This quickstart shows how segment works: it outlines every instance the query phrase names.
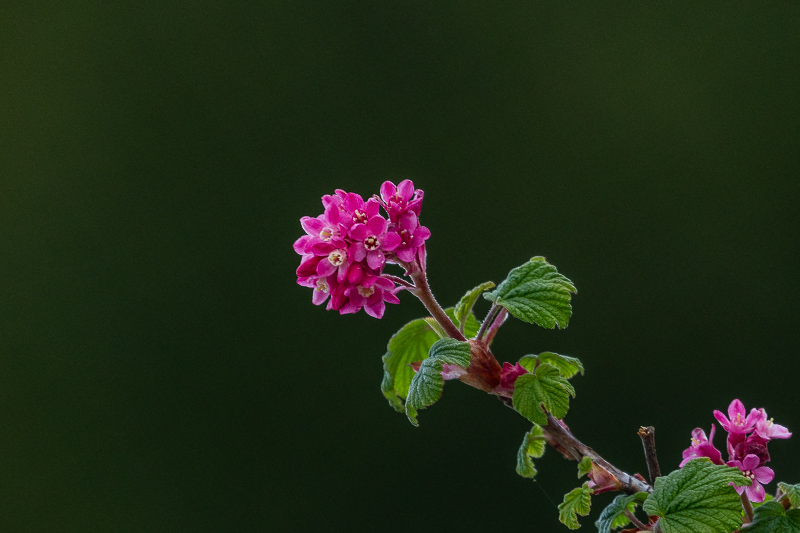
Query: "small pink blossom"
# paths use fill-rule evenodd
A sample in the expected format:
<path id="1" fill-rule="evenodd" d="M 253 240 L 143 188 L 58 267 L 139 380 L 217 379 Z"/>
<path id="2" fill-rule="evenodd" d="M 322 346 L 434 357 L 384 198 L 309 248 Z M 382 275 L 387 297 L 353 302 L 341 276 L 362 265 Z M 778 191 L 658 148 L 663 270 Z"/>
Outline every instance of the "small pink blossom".
<path id="1" fill-rule="evenodd" d="M 402 214 L 399 218 L 393 231 L 398 235 L 399 243 L 394 252 L 401 261 L 409 263 L 414 260 L 419 248 L 423 246 L 425 242 L 430 236 L 430 231 L 425 227 L 419 225 L 417 216 L 414 212 L 409 210 Z"/>
<path id="2" fill-rule="evenodd" d="M 385 263 L 385 252 L 394 250 L 400 243 L 401 239 L 396 233 L 388 232 L 388 221 L 380 215 L 375 215 L 365 223 L 355 223 L 347 233 L 351 239 L 350 252 L 354 261 L 360 262 L 366 258 L 367 265 L 372 269 L 378 271 L 382 269 Z"/>
<path id="3" fill-rule="evenodd" d="M 415 189 L 412 180 L 403 180 L 396 187 L 392 182 L 387 181 L 382 184 L 380 189 L 381 197 L 381 203 L 388 214 L 391 222 L 396 223 L 401 215 L 409 210 L 417 216 L 420 215 L 422 201 L 424 194 L 422 190 Z"/>
<path id="4" fill-rule="evenodd" d="M 313 288 L 312 302 L 316 305 L 320 305 L 326 301 L 330 297 L 331 291 L 331 285 L 336 286 L 337 284 L 334 278 L 328 279 L 330 278 L 315 276 L 297 278 L 297 282 L 299 285 Z"/>
<path id="5" fill-rule="evenodd" d="M 383 316 L 385 309 L 385 302 L 398 304 L 399 300 L 394 293 L 395 286 L 393 282 L 383 277 L 370 275 L 364 277 L 360 284 L 347 288 L 347 295 L 349 299 L 349 303 L 342 307 L 341 314 L 356 312 L 363 308 L 369 315 L 379 319 Z"/>
<path id="6" fill-rule="evenodd" d="M 322 242 L 314 244 L 310 248 L 311 252 L 321 259 L 317 262 L 316 273 L 319 276 L 326 277 L 336 273 L 337 280 L 341 282 L 344 280 L 350 266 L 350 262 L 347 249 L 338 247 L 332 243 L 328 242 Z"/>
<path id="7" fill-rule="evenodd" d="M 748 415 L 743 404 L 740 400 L 736 399 L 730 403 L 728 410 L 728 417 L 716 409 L 714 415 L 724 429 L 729 433 L 748 433 L 754 429 L 758 421 L 764 417 L 764 413 L 756 409 L 752 409 Z"/>
<path id="8" fill-rule="evenodd" d="M 765 498 L 765 490 L 762 485 L 771 482 L 774 477 L 774 472 L 771 468 L 764 466 L 760 466 L 760 460 L 755 454 L 748 454 L 742 461 L 736 460 L 729 461 L 726 465 L 740 469 L 745 477 L 749 478 L 753 483 L 749 486 L 733 486 L 738 494 L 746 493 L 749 500 L 755 502 L 762 502 Z"/>
<path id="9" fill-rule="evenodd" d="M 721 465 L 724 464 L 720 451 L 713 446 L 713 439 L 716 428 L 713 423 L 709 438 L 706 438 L 705 432 L 700 428 L 696 428 L 692 433 L 691 446 L 683 451 L 683 459 L 679 466 L 681 468 L 692 459 L 699 457 L 707 457 L 715 464 Z"/>
<path id="10" fill-rule="evenodd" d="M 762 438 L 767 440 L 774 439 L 785 439 L 791 437 L 792 433 L 785 427 L 774 423 L 772 418 L 768 419 L 766 412 L 763 408 L 759 410 L 763 416 L 757 423 L 755 429 L 756 434 Z"/>

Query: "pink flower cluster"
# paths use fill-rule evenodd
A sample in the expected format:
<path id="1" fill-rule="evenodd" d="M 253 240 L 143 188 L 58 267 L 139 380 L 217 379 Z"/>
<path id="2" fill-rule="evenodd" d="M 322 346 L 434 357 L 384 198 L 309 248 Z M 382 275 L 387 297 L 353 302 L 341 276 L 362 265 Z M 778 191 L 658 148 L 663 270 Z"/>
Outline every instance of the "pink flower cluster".
<path id="1" fill-rule="evenodd" d="M 425 269 L 425 242 L 430 236 L 429 230 L 418 222 L 424 191 L 415 188 L 410 180 L 405 180 L 396 186 L 387 180 L 380 188 L 380 198 L 376 195 L 366 201 L 358 194 L 336 190 L 334 195 L 322 196 L 324 213 L 316 217 L 301 217 L 300 222 L 306 233 L 294 243 L 294 249 L 301 257 L 301 262 L 296 271 L 298 285 L 314 288 L 312 302 L 318 306 L 330 298 L 326 309 L 338 311 L 342 314 L 354 313 L 362 309 L 375 318 L 382 318 L 386 302 L 399 303 L 396 293 L 398 289 L 392 280 L 382 274 L 386 263 L 398 263 L 412 270 L 416 268 Z M 386 211 L 388 219 L 380 214 L 380 206 Z"/>
<path id="2" fill-rule="evenodd" d="M 678 466 L 682 467 L 690 460 L 697 457 L 706 457 L 716 464 L 723 464 L 740 469 L 744 475 L 752 480 L 752 485 L 745 487 L 735 487 L 740 496 L 744 491 L 752 502 L 762 502 L 765 497 L 765 491 L 762 485 L 773 480 L 774 472 L 771 468 L 764 466 L 770 459 L 767 447 L 768 442 L 773 439 L 786 439 L 792 435 L 785 427 L 774 423 L 772 419 L 768 419 L 765 409 L 752 409 L 748 414 L 741 400 L 736 399 L 729 405 L 727 418 L 722 412 L 715 410 L 714 416 L 728 434 L 727 447 L 729 458 L 727 463 L 723 462 L 721 452 L 712 445 L 716 428 L 713 423 L 708 439 L 703 429 L 697 428 L 692 432 L 692 445 L 683 452 L 683 461 Z"/>

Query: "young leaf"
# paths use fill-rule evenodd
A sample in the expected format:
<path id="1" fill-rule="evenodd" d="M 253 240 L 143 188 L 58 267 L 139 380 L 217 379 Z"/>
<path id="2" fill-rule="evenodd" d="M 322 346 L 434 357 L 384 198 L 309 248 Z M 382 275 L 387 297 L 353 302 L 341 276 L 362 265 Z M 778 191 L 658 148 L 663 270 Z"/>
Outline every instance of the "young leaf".
<path id="1" fill-rule="evenodd" d="M 548 363 L 556 367 L 564 378 L 570 379 L 579 371 L 583 376 L 584 372 L 584 368 L 579 359 L 550 352 L 544 352 L 538 355 L 526 355 L 519 360 L 519 363 L 531 373 L 537 362 L 542 363 Z"/>
<path id="2" fill-rule="evenodd" d="M 531 458 L 539 458 L 544 454 L 546 447 L 546 443 L 542 428 L 538 425 L 534 424 L 533 428 L 525 436 L 517 455 L 517 461 L 516 472 L 521 476 L 527 478 L 534 478 L 537 473 Z"/>
<path id="3" fill-rule="evenodd" d="M 783 494 L 787 495 L 791 506 L 794 507 L 800 507 L 800 484 L 790 485 L 783 482 L 779 482 L 778 487 Z"/>
<path id="4" fill-rule="evenodd" d="M 571 294 L 578 292 L 571 281 L 557 272 L 557 268 L 547 262 L 543 257 L 534 257 L 527 263 L 510 271 L 508 276 L 493 292 L 484 294 L 485 298 L 508 309 L 510 314 L 521 320 L 551 329 L 557 326 L 562 329 L 567 327 L 572 311 L 570 303 Z"/>
<path id="5" fill-rule="evenodd" d="M 382 357 L 384 372 L 381 388 L 382 392 L 389 402 L 397 411 L 402 412 L 404 408 L 402 398 L 407 397 L 409 386 L 415 373 L 408 363 L 421 361 L 426 358 L 431 347 L 440 338 L 424 319 L 417 319 L 407 324 L 396 333 L 389 341 L 386 354 Z"/>
<path id="6" fill-rule="evenodd" d="M 494 288 L 495 284 L 490 281 L 477 286 L 466 293 L 461 299 L 455 307 L 454 322 L 460 331 L 464 332 L 464 324 L 480 294 L 487 290 Z"/>
<path id="7" fill-rule="evenodd" d="M 592 460 L 588 456 L 584 456 L 578 464 L 578 479 L 589 473 L 592 469 Z"/>
<path id="8" fill-rule="evenodd" d="M 610 533 L 611 530 L 626 525 L 629 521 L 624 512 L 627 510 L 632 512 L 637 504 L 641 504 L 648 497 L 648 493 L 644 492 L 640 492 L 633 495 L 619 495 L 605 508 L 598 519 L 595 524 L 599 533 Z"/>
<path id="9" fill-rule="evenodd" d="M 416 410 L 425 408 L 435 403 L 441 396 L 444 383 L 444 379 L 441 374 L 444 364 L 461 366 L 465 368 L 469 365 L 471 357 L 470 345 L 466 342 L 462 342 L 449 338 L 437 340 L 432 347 L 428 358 L 423 361 L 417 373 L 413 378 L 409 387 L 406 402 L 406 413 L 412 424 L 418 425 L 416 418 Z"/>
<path id="10" fill-rule="evenodd" d="M 791 509 L 786 511 L 781 504 L 775 501 L 771 501 L 763 504 L 755 509 L 754 514 L 754 519 L 752 523 L 741 529 L 741 533 L 800 533 L 800 509 Z"/>
<path id="11" fill-rule="evenodd" d="M 585 516 L 589 514 L 591 505 L 591 499 L 592 489 L 589 488 L 587 482 L 583 485 L 573 490 L 564 496 L 564 501 L 558 506 L 559 512 L 559 520 L 570 529 L 578 529 L 580 525 L 577 520 L 577 515 Z"/>
<path id="12" fill-rule="evenodd" d="M 742 524 L 742 510 L 740 498 L 730 483 L 741 486 L 750 484 L 750 480 L 744 476 L 739 469 L 722 465 L 715 465 L 705 458 L 690 460 L 683 468 L 656 479 L 653 491 L 643 505 L 644 511 L 651 516 L 660 516 L 659 525 L 663 533 L 681 533 L 685 532 L 706 533 L 728 533 Z"/>
<path id="13" fill-rule="evenodd" d="M 403 399 L 407 397 L 409 386 L 415 374 L 409 363 L 418 362 L 427 358 L 429 350 L 438 339 L 445 337 L 444 333 L 432 317 L 414 320 L 403 327 L 391 338 L 388 344 L 387 353 L 382 357 L 384 373 L 381 385 L 382 392 L 391 405 L 399 412 L 404 412 Z M 466 318 L 465 333 L 468 337 L 477 335 L 479 325 L 473 314 L 469 313 Z M 444 311 L 452 320 L 454 317 L 454 308 L 449 308 Z"/>
<path id="14" fill-rule="evenodd" d="M 548 422 L 542 407 L 557 418 L 563 418 L 567 413 L 569 406 L 569 396 L 575 397 L 575 391 L 571 384 L 564 378 L 560 374 L 556 367 L 549 364 L 541 364 L 536 369 L 535 374 L 524 374 L 518 377 L 515 383 L 512 400 L 514 409 L 534 423 L 544 425 Z"/>

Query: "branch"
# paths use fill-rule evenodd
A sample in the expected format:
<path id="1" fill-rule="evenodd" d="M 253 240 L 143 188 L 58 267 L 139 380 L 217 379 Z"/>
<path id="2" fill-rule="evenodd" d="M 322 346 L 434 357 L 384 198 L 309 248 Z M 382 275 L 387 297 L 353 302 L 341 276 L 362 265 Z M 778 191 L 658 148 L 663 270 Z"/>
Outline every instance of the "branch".
<path id="1" fill-rule="evenodd" d="M 744 521 L 745 524 L 752 523 L 754 516 L 754 510 L 748 496 L 747 496 L 746 492 L 743 492 L 740 497 L 741 497 L 742 504 L 746 515 Z"/>
<path id="2" fill-rule="evenodd" d="M 655 446 L 655 438 L 654 434 L 655 430 L 653 426 L 642 427 L 637 431 L 642 441 L 649 473 L 649 477 L 651 484 L 655 484 L 655 479 L 661 476 L 660 468 L 658 463 Z"/>
<path id="3" fill-rule="evenodd" d="M 571 457 L 578 461 L 585 457 L 589 457 L 593 463 L 614 475 L 621 485 L 620 490 L 628 494 L 634 494 L 640 492 L 652 492 L 653 488 L 643 480 L 624 472 L 604 459 L 591 448 L 587 446 L 574 437 L 564 424 L 548 413 L 548 424 L 543 429 L 548 443 L 567 457 Z"/>
<path id="4" fill-rule="evenodd" d="M 439 324 L 448 336 L 462 342 L 467 340 L 466 338 L 453 323 L 435 299 L 429 287 L 425 273 L 420 269 L 415 269 L 410 275 L 415 284 L 415 288 L 409 289 L 423 304 L 432 316 Z"/>

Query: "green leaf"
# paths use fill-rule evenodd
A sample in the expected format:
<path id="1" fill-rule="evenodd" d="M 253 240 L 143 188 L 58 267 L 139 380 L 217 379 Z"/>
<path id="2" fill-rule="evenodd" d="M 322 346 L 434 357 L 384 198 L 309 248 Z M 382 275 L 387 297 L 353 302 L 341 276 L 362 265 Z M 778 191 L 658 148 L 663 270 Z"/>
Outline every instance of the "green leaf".
<path id="1" fill-rule="evenodd" d="M 775 501 L 771 501 L 764 504 L 755 509 L 754 514 L 754 519 L 752 523 L 741 529 L 741 533 L 800 533 L 800 509 L 793 509 L 786 511 L 781 504 Z"/>
<path id="2" fill-rule="evenodd" d="M 398 411 L 404 411 L 403 398 L 407 397 L 409 386 L 415 374 L 414 370 L 408 365 L 413 362 L 422 361 L 427 358 L 430 349 L 439 338 L 424 319 L 417 319 L 407 324 L 396 333 L 390 340 L 388 344 L 387 353 L 382 357 L 384 372 L 381 388 L 384 395 L 392 406 Z"/>
<path id="3" fill-rule="evenodd" d="M 570 303 L 571 294 L 578 292 L 571 281 L 557 272 L 557 268 L 547 262 L 543 257 L 534 257 L 527 263 L 510 271 L 508 276 L 493 292 L 484 294 L 485 298 L 508 309 L 510 314 L 521 320 L 551 329 L 557 326 L 562 329 L 567 327 L 572 311 Z"/>
<path id="4" fill-rule="evenodd" d="M 800 507 L 800 484 L 790 485 L 783 482 L 779 482 L 778 487 L 783 494 L 787 495 L 791 506 L 794 507 Z"/>
<path id="5" fill-rule="evenodd" d="M 578 464 L 578 479 L 589 473 L 592 469 L 592 464 L 593 466 L 592 460 L 588 456 L 584 456 Z"/>
<path id="6" fill-rule="evenodd" d="M 557 418 L 564 418 L 569 408 L 569 396 L 575 396 L 575 390 L 569 382 L 561 376 L 557 368 L 549 364 L 541 364 L 536 369 L 535 373 L 523 374 L 516 379 L 512 400 L 514 409 L 535 424 L 544 425 L 548 422 L 542 407 Z"/>
<path id="7" fill-rule="evenodd" d="M 648 493 L 644 492 L 640 492 L 633 495 L 619 495 L 605 508 L 598 519 L 595 524 L 599 533 L 610 533 L 611 530 L 625 525 L 630 521 L 624 513 L 626 510 L 633 512 L 637 504 L 641 504 L 648 497 Z"/>
<path id="8" fill-rule="evenodd" d="M 592 489 L 589 488 L 587 482 L 585 484 L 571 491 L 564 496 L 564 501 L 558 506 L 559 512 L 559 520 L 570 529 L 578 529 L 580 525 L 577 520 L 577 515 L 585 516 L 589 514 L 591 505 L 591 499 Z"/>
<path id="9" fill-rule="evenodd" d="M 525 436 L 517 455 L 517 461 L 516 472 L 521 476 L 527 478 L 534 478 L 537 473 L 531 458 L 539 458 L 544 454 L 546 447 L 546 443 L 543 430 L 539 425 L 534 424 L 533 428 Z"/>
<path id="10" fill-rule="evenodd" d="M 404 412 L 403 399 L 407 397 L 410 384 L 415 374 L 409 363 L 420 362 L 427 358 L 429 350 L 437 340 L 446 336 L 434 319 L 428 318 L 414 320 L 403 327 L 391 338 L 388 344 L 387 353 L 382 357 L 384 373 L 381 385 L 382 392 L 392 406 L 399 412 Z M 471 312 L 466 319 L 465 335 L 470 336 L 475 336 L 479 328 L 479 324 Z M 454 308 L 449 308 L 445 312 L 452 320 L 454 317 Z"/>
<path id="11" fill-rule="evenodd" d="M 741 525 L 742 510 L 740 497 L 729 483 L 734 483 L 739 486 L 750 485 L 750 480 L 738 469 L 722 465 L 715 465 L 705 458 L 698 458 L 687 463 L 683 468 L 656 479 L 653 492 L 644 503 L 643 508 L 648 515 L 661 517 L 659 522 L 662 533 L 728 533 Z"/>
<path id="12" fill-rule="evenodd" d="M 519 363 L 530 372 L 532 372 L 537 363 L 548 363 L 556 367 L 564 378 L 570 379 L 579 371 L 583 376 L 584 372 L 584 368 L 579 359 L 550 352 L 544 352 L 538 355 L 526 355 L 519 360 Z"/>
<path id="13" fill-rule="evenodd" d="M 494 288 L 495 284 L 490 281 L 477 286 L 466 293 L 461 299 L 455 307 L 454 318 L 454 322 L 460 331 L 464 332 L 464 324 L 480 294 L 487 290 Z"/>
<path id="14" fill-rule="evenodd" d="M 418 425 L 416 418 L 416 410 L 425 408 L 435 403 L 441 396 L 444 384 L 444 379 L 441 374 L 444 364 L 461 366 L 465 368 L 469 366 L 471 355 L 470 344 L 449 338 L 445 338 L 435 342 L 430 350 L 428 358 L 423 361 L 417 373 L 413 378 L 409 387 L 406 403 L 406 413 L 412 424 Z"/>

